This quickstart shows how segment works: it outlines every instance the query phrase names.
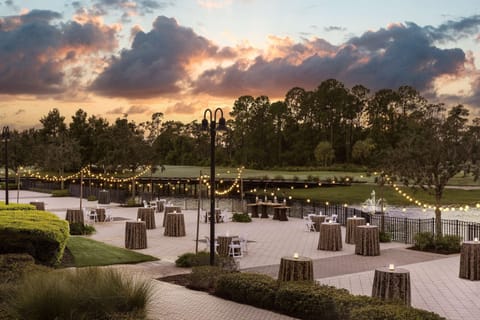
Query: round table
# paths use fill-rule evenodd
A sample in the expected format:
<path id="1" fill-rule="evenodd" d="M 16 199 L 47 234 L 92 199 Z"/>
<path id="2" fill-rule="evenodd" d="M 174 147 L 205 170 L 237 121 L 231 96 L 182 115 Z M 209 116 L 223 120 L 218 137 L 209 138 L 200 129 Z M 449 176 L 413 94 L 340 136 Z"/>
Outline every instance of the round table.
<path id="1" fill-rule="evenodd" d="M 97 208 L 95 209 L 97 216 L 97 221 L 100 222 L 105 222 L 106 214 L 105 215 L 106 211 L 105 208 Z"/>
<path id="2" fill-rule="evenodd" d="M 338 251 L 342 250 L 341 226 L 339 223 L 335 223 L 329 222 L 327 223 L 325 222 L 320 225 L 320 231 L 318 247 L 319 250 Z"/>
<path id="3" fill-rule="evenodd" d="M 480 280 L 480 241 L 464 241 L 461 246 L 460 263 L 459 277 L 470 280 Z"/>
<path id="4" fill-rule="evenodd" d="M 281 258 L 281 260 L 278 275 L 278 281 L 314 281 L 313 272 L 313 263 L 311 258 L 305 257 L 293 257 L 285 256 Z"/>
<path id="5" fill-rule="evenodd" d="M 147 248 L 147 243 L 146 226 L 145 222 L 141 221 L 136 221 L 134 222 L 126 222 L 125 233 L 125 247 L 129 249 L 142 249 Z"/>
<path id="6" fill-rule="evenodd" d="M 310 215 L 310 218 L 311 220 L 314 224 L 315 231 L 320 231 L 320 225 L 326 221 L 326 215 Z"/>
<path id="7" fill-rule="evenodd" d="M 36 210 L 40 210 L 44 211 L 45 209 L 45 203 L 43 202 L 37 201 L 33 201 L 29 203 L 34 206 L 35 206 Z"/>
<path id="8" fill-rule="evenodd" d="M 350 217 L 352 218 L 347 218 L 346 230 L 345 243 L 350 244 L 355 244 L 355 241 L 356 227 L 361 225 L 365 225 L 365 218 L 359 217 Z"/>
<path id="9" fill-rule="evenodd" d="M 218 247 L 217 251 L 219 255 L 226 256 L 230 255 L 229 254 L 229 246 L 232 241 L 234 238 L 238 238 L 238 236 L 222 235 L 218 235 L 220 236 L 217 236 Z"/>
<path id="10" fill-rule="evenodd" d="M 181 213 L 181 207 L 177 206 L 169 205 L 165 205 L 164 208 L 164 213 L 163 222 L 162 226 L 165 227 L 166 223 L 167 214 L 170 213 Z"/>
<path id="11" fill-rule="evenodd" d="M 357 227 L 355 249 L 355 253 L 359 255 L 368 256 L 376 256 L 380 255 L 379 229 L 378 226 L 372 225 L 362 225 Z"/>
<path id="12" fill-rule="evenodd" d="M 155 217 L 155 208 L 138 208 L 137 213 L 137 220 L 140 219 L 141 221 L 145 221 L 147 230 L 148 229 L 154 229 L 156 228 Z"/>
<path id="13" fill-rule="evenodd" d="M 288 209 L 290 209 L 290 207 L 284 206 L 278 206 L 274 207 L 274 212 L 273 219 L 275 220 L 284 221 L 288 221 L 287 212 Z"/>
<path id="14" fill-rule="evenodd" d="M 67 209 L 66 216 L 65 220 L 66 219 L 69 223 L 80 223 L 84 224 L 84 214 L 83 210 L 79 209 Z"/>
<path id="15" fill-rule="evenodd" d="M 181 213 L 168 213 L 166 219 L 166 223 L 164 232 L 164 236 L 177 237 L 181 237 L 186 236 L 184 217 L 185 216 Z"/>
<path id="16" fill-rule="evenodd" d="M 375 269 L 374 279 L 372 289 L 372 296 L 377 297 L 383 300 L 394 300 L 409 306 L 411 305 L 411 294 L 410 275 L 409 271 L 403 268 L 395 268 L 393 271 L 386 267 L 384 267 Z"/>
<path id="17" fill-rule="evenodd" d="M 248 206 L 246 207 L 250 207 L 251 209 L 251 217 L 253 218 L 257 218 L 259 217 L 258 213 L 258 209 L 259 207 L 258 203 L 251 203 L 246 205 Z"/>

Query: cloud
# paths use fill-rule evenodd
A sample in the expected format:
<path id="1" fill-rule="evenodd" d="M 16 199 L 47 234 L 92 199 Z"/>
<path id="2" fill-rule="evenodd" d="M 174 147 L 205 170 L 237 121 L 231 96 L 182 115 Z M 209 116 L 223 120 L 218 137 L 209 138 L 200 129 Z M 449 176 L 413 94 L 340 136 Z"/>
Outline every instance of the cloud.
<path id="1" fill-rule="evenodd" d="M 157 11 L 173 5 L 172 1 L 143 0 L 134 1 L 128 0 L 97 0 L 93 5 L 92 12 L 96 12 L 97 15 L 106 15 L 113 10 L 119 10 L 123 12 L 122 19 L 124 21 L 128 21 L 130 17 L 139 15 L 142 16 L 153 13 Z M 78 3 L 76 6 L 79 7 Z"/>
<path id="2" fill-rule="evenodd" d="M 324 30 L 327 32 L 337 31 L 341 31 L 342 32 L 347 30 L 346 28 L 338 26 L 329 26 L 324 28 Z"/>
<path id="3" fill-rule="evenodd" d="M 122 114 L 124 113 L 124 109 L 122 107 L 119 107 L 106 111 L 106 114 Z"/>
<path id="4" fill-rule="evenodd" d="M 136 97 L 151 97 L 179 92 L 189 80 L 188 71 L 190 64 L 199 63 L 204 59 L 214 57 L 219 49 L 205 38 L 194 33 L 192 29 L 179 26 L 175 19 L 159 16 L 153 24 L 153 28 L 148 34 L 137 29 L 131 49 L 122 50 L 120 57 L 115 57 L 112 62 L 95 80 L 90 88 L 99 94 L 107 96 L 119 96 L 131 98 Z M 224 55 L 229 53 L 223 50 Z"/>
<path id="5" fill-rule="evenodd" d="M 148 112 L 150 112 L 150 107 L 141 105 L 133 105 L 129 107 L 125 113 L 130 114 L 142 114 Z"/>
<path id="6" fill-rule="evenodd" d="M 168 114 L 170 113 L 183 114 L 192 114 L 198 109 L 192 103 L 188 104 L 186 103 L 181 102 L 174 104 L 174 105 L 167 108 L 165 112 Z"/>
<path id="7" fill-rule="evenodd" d="M 281 46 L 275 46 L 275 54 L 264 53 L 249 61 L 244 60 L 225 67 L 219 66 L 204 71 L 194 83 L 194 92 L 220 96 L 242 95 L 246 94 L 255 95 L 263 94 L 277 96 L 284 95 L 286 91 L 296 86 L 312 89 L 326 79 L 335 78 L 349 86 L 361 84 L 373 90 L 385 88 L 397 88 L 403 85 L 410 85 L 421 91 L 429 91 L 433 89 L 433 83 L 436 78 L 445 75 L 455 75 L 463 72 L 465 67 L 469 62 L 464 51 L 458 48 L 439 48 L 437 44 L 454 40 L 457 33 L 459 38 L 474 37 L 480 26 L 480 19 L 475 16 L 454 22 L 450 21 L 436 28 L 430 26 L 421 27 L 413 23 L 393 24 L 379 30 L 366 32 L 360 36 L 351 38 L 341 45 L 335 46 L 322 39 L 305 40 L 299 43 L 284 41 Z"/>
<path id="8" fill-rule="evenodd" d="M 22 108 L 23 109 L 19 109 L 15 112 L 15 116 L 18 116 L 26 113 L 26 110 Z"/>
<path id="9" fill-rule="evenodd" d="M 95 54 L 102 50 L 109 51 L 118 45 L 115 37 L 117 30 L 115 28 L 90 22 L 80 23 L 73 21 L 55 24 L 53 23 L 62 17 L 59 13 L 45 10 L 34 10 L 23 15 L 2 17 L 0 19 L 0 78 L 0 93 L 15 94 L 57 94 L 66 91 L 69 83 L 68 75 L 72 72 L 76 73 L 75 66 L 79 61 L 85 59 L 84 54 Z"/>

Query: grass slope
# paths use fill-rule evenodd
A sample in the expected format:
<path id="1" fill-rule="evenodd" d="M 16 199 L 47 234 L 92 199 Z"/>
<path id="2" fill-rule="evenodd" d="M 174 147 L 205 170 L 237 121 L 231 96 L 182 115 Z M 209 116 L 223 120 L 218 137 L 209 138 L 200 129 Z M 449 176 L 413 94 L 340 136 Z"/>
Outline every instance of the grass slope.
<path id="1" fill-rule="evenodd" d="M 73 236 L 68 239 L 67 246 L 74 258 L 74 266 L 77 267 L 98 266 L 102 266 L 116 264 L 129 264 L 159 260 L 152 256 L 142 254 L 134 251 L 105 244 L 94 240 L 79 236 Z"/>

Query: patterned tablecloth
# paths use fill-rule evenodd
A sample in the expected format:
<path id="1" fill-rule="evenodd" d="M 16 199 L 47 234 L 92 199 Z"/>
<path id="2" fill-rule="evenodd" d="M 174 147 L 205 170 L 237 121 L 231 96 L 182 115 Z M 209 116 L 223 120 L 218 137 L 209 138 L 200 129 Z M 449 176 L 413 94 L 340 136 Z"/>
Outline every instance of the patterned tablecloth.
<path id="1" fill-rule="evenodd" d="M 292 257 L 282 257 L 281 260 L 278 275 L 278 281 L 314 281 L 313 270 L 313 264 L 312 259 L 305 257 L 300 257 L 296 258 Z"/>
<path id="2" fill-rule="evenodd" d="M 352 218 L 347 218 L 346 230 L 345 243 L 351 244 L 355 244 L 355 241 L 356 227 L 360 225 L 365 225 L 365 218 L 359 217 L 350 217 Z"/>
<path id="3" fill-rule="evenodd" d="M 166 223 L 164 233 L 165 236 L 175 237 L 179 237 L 186 236 L 184 217 L 184 215 L 180 213 L 168 213 L 166 219 Z"/>
<path id="4" fill-rule="evenodd" d="M 459 277 L 462 278 L 472 280 L 480 280 L 480 241 L 464 241 L 461 248 L 460 263 Z"/>
<path id="5" fill-rule="evenodd" d="M 137 220 L 140 219 L 140 220 L 145 222 L 146 224 L 146 228 L 149 229 L 154 229 L 156 228 L 155 217 L 155 208 L 138 208 L 137 213 Z"/>
<path id="6" fill-rule="evenodd" d="M 409 306 L 411 305 L 411 295 L 410 274 L 408 270 L 401 268 L 395 268 L 393 271 L 386 267 L 385 267 L 375 269 L 374 279 L 372 289 L 372 296 L 377 297 L 383 300 L 392 300 L 397 301 Z"/>
<path id="7" fill-rule="evenodd" d="M 378 226 L 371 225 L 367 226 L 366 224 L 361 226 L 357 226 L 355 249 L 355 253 L 359 255 L 370 256 L 376 256 L 380 255 L 379 230 Z"/>
<path id="8" fill-rule="evenodd" d="M 338 251 L 342 250 L 341 225 L 338 223 L 325 222 L 320 225 L 320 231 L 318 247 L 319 250 Z"/>

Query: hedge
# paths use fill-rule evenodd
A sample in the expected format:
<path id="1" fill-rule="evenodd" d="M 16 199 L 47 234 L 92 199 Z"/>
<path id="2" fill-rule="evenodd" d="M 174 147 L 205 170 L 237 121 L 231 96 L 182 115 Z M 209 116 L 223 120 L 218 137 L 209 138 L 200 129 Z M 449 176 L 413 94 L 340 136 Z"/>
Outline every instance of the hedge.
<path id="1" fill-rule="evenodd" d="M 33 205 L 29 204 L 25 204 L 9 203 L 9 205 L 6 205 L 5 202 L 1 201 L 0 202 L 0 211 L 7 210 L 36 210 L 36 207 Z"/>
<path id="2" fill-rule="evenodd" d="M 242 303 L 270 310 L 298 318 L 303 319 L 328 320 L 432 320 L 444 320 L 444 318 L 435 313 L 402 305 L 389 303 L 368 296 L 352 295 L 345 289 L 339 289 L 332 286 L 322 285 L 310 282 L 280 282 L 267 275 L 248 273 L 231 273 L 218 276 L 214 294 L 220 297 Z"/>
<path id="3" fill-rule="evenodd" d="M 0 253 L 27 253 L 34 257 L 37 262 L 47 265 L 56 265 L 61 261 L 63 254 L 69 235 L 69 226 L 67 220 L 62 220 L 54 214 L 46 211 L 30 210 L 4 210 L 0 212 Z"/>

